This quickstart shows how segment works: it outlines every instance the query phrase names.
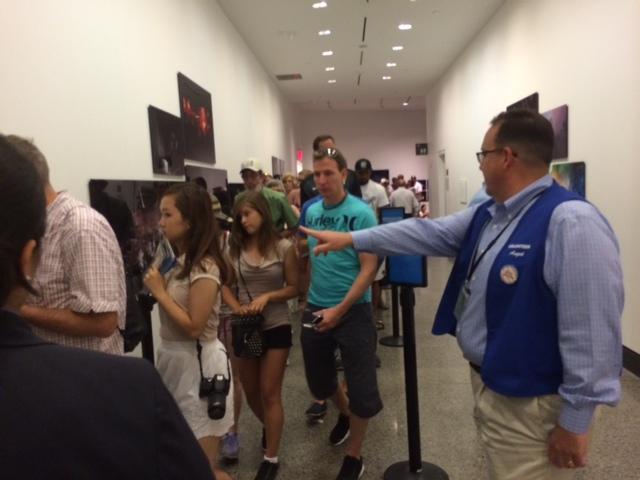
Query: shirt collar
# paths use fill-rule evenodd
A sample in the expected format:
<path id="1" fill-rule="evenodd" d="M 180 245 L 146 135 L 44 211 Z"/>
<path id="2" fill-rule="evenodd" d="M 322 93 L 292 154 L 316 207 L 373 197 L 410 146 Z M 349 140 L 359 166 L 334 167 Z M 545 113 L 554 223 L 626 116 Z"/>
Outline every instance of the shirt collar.
<path id="1" fill-rule="evenodd" d="M 545 190 L 551 186 L 553 181 L 552 177 L 547 174 L 529 185 L 519 192 L 508 199 L 502 204 L 496 202 L 488 208 L 489 213 L 494 217 L 498 214 L 512 215 L 519 211 L 537 194 Z"/>
<path id="2" fill-rule="evenodd" d="M 47 216 L 51 215 L 51 213 L 56 211 L 62 207 L 70 197 L 67 191 L 58 192 L 54 201 L 49 204 L 46 209 L 47 211 Z"/>

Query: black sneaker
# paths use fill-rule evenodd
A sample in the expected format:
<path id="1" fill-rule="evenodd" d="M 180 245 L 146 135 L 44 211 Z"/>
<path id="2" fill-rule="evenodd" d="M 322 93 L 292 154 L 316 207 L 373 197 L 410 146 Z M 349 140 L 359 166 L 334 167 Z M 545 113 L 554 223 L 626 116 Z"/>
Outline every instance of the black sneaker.
<path id="1" fill-rule="evenodd" d="M 310 406 L 305 412 L 306 416 L 311 419 L 319 419 L 323 418 L 326 414 L 327 410 L 327 403 L 325 402 L 319 403 L 321 402 L 314 401 Z"/>
<path id="2" fill-rule="evenodd" d="M 344 415 L 340 414 L 337 422 L 330 434 L 329 439 L 330 443 L 334 446 L 337 446 L 341 444 L 349 437 L 350 431 L 350 424 L 349 417 Z"/>
<path id="3" fill-rule="evenodd" d="M 276 478 L 279 466 L 279 464 L 270 462 L 266 460 L 263 460 L 260 465 L 260 467 L 254 479 L 255 480 L 273 480 Z"/>
<path id="4" fill-rule="evenodd" d="M 344 457 L 342 466 L 335 480 L 356 480 L 362 477 L 365 469 L 363 459 L 357 459 L 348 455 Z"/>

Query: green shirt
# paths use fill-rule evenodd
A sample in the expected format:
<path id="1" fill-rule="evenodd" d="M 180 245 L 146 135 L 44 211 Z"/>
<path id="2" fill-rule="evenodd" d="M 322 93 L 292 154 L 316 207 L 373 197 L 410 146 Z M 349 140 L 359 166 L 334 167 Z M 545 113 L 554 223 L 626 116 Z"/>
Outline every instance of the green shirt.
<path id="1" fill-rule="evenodd" d="M 289 203 L 285 195 L 280 192 L 275 191 L 265 187 L 261 189 L 261 192 L 269 204 L 272 220 L 277 231 L 280 232 L 285 230 L 285 223 L 290 230 L 297 226 L 298 220 Z M 234 200 L 234 204 L 247 193 L 247 189 L 237 194 Z"/>
<path id="2" fill-rule="evenodd" d="M 331 252 L 326 255 L 310 255 L 312 269 L 308 301 L 312 304 L 323 307 L 332 307 L 338 304 L 345 298 L 357 276 L 360 272 L 361 266 L 358 254 L 353 248 L 348 248 L 341 251 Z M 370 207 L 365 202 L 358 198 L 348 194 L 342 202 L 333 206 L 326 206 L 322 200 L 310 205 L 306 211 L 304 224 L 312 229 L 347 232 L 369 228 L 376 225 L 376 218 Z M 356 303 L 363 303 L 372 301 L 370 287 Z M 315 238 L 308 236 L 309 252 L 319 243 Z"/>

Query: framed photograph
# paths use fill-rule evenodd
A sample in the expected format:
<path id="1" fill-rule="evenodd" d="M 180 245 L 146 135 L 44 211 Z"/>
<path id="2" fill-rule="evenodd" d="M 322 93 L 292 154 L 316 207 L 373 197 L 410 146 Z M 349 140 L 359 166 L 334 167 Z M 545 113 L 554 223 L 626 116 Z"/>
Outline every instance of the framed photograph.
<path id="1" fill-rule="evenodd" d="M 206 189 L 208 193 L 216 196 L 220 203 L 222 212 L 230 217 L 232 206 L 228 186 L 227 171 L 223 169 L 187 165 L 185 168 L 186 181 L 198 183 Z"/>
<path id="2" fill-rule="evenodd" d="M 528 110 L 532 110 L 539 113 L 539 96 L 538 91 L 532 94 L 508 106 L 507 106 L 506 110 L 509 111 L 523 109 Z"/>
<path id="3" fill-rule="evenodd" d="M 181 119 L 169 113 L 152 106 L 148 106 L 148 112 L 152 159 L 152 165 L 153 173 L 169 175 L 184 175 L 185 147 Z"/>
<path id="4" fill-rule="evenodd" d="M 210 93 L 181 73 L 178 73 L 178 86 L 180 101 L 180 107 L 185 143 L 185 153 L 187 159 L 206 163 L 215 164 L 215 152 L 212 111 L 212 103 Z"/>
<path id="5" fill-rule="evenodd" d="M 549 120 L 552 125 L 554 133 L 554 145 L 552 159 L 568 159 L 568 105 L 563 105 L 541 114 Z"/>
<path id="6" fill-rule="evenodd" d="M 555 163 L 550 166 L 550 174 L 558 183 L 560 185 L 576 193 L 586 199 L 586 167 L 585 162 L 573 162 L 569 163 Z"/>

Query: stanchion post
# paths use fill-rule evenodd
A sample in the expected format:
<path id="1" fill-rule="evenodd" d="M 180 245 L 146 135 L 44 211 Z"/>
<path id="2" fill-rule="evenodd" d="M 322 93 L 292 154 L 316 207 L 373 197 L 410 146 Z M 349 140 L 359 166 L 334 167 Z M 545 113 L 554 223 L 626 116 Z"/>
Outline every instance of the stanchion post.
<path id="1" fill-rule="evenodd" d="M 399 305 L 398 292 L 398 286 L 392 285 L 391 289 L 392 305 L 392 335 L 381 338 L 379 342 L 381 345 L 393 347 L 403 347 L 403 339 L 400 333 Z"/>
<path id="2" fill-rule="evenodd" d="M 419 417 L 417 366 L 414 311 L 415 299 L 413 288 L 404 285 L 401 289 L 400 299 L 402 310 L 404 349 L 405 383 L 406 395 L 409 462 L 399 462 L 390 466 L 384 473 L 383 480 L 407 480 L 411 479 L 430 480 L 449 480 L 448 475 L 443 469 L 436 465 L 422 461 L 421 454 L 420 427 Z"/>

